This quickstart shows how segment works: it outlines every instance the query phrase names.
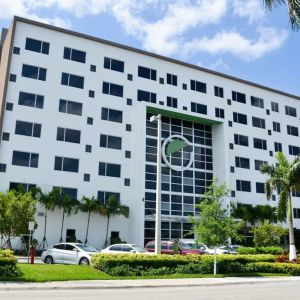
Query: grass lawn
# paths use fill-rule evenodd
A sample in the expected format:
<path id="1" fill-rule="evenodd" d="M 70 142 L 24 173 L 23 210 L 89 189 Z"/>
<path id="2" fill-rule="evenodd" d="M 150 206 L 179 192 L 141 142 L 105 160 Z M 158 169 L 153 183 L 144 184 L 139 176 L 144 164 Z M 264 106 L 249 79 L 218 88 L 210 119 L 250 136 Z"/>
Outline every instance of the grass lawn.
<path id="1" fill-rule="evenodd" d="M 284 274 L 268 274 L 262 273 L 238 274 L 219 274 L 215 276 L 211 274 L 198 274 L 176 274 L 160 276 L 130 277 L 120 277 L 112 276 L 108 275 L 89 266 L 69 265 L 58 265 L 36 264 L 33 265 L 29 264 L 24 264 L 20 263 L 18 265 L 23 273 L 22 277 L 16 278 L 4 278 L 0 276 L 0 281 L 16 281 L 39 282 L 57 281 L 78 280 L 113 280 L 136 279 L 163 279 L 186 278 L 220 278 L 232 276 L 240 277 L 259 276 L 267 277 L 272 276 L 289 276 Z"/>

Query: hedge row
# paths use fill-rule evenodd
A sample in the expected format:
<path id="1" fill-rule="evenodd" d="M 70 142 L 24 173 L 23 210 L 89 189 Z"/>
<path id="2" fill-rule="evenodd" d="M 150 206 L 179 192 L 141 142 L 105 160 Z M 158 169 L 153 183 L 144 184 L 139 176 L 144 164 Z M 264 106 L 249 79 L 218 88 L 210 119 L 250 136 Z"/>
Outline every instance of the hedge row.
<path id="1" fill-rule="evenodd" d="M 269 246 L 267 247 L 239 247 L 237 250 L 238 254 L 254 254 L 252 255 L 259 254 L 264 254 L 281 255 L 287 252 L 286 251 L 284 248 L 281 247 Z"/>
<path id="2" fill-rule="evenodd" d="M 172 256 L 168 255 L 120 255 L 101 254 L 93 256 L 92 261 L 93 267 L 106 273 L 115 276 L 132 276 L 165 275 L 177 273 L 192 274 L 208 274 L 213 272 L 214 257 L 210 255 L 190 255 L 184 256 L 176 255 Z M 275 263 L 276 257 L 272 255 L 218 255 L 218 272 L 222 273 L 245 272 L 249 271 L 244 267 L 251 263 L 264 262 L 268 262 Z"/>
<path id="3" fill-rule="evenodd" d="M 21 275 L 21 271 L 20 270 L 17 266 L 17 261 L 15 257 L 13 256 L 13 252 L 9 250 L 0 250 L 0 278 L 3 277 L 17 277 Z"/>

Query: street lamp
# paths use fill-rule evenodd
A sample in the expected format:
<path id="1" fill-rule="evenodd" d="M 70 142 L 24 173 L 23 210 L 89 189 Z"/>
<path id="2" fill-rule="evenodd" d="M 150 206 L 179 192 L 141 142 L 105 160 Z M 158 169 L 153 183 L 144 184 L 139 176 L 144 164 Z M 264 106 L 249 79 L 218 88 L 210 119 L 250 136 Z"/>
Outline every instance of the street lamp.
<path id="1" fill-rule="evenodd" d="M 150 117 L 150 122 L 157 122 L 158 126 L 157 127 L 157 159 L 156 190 L 156 208 L 155 229 L 155 254 L 161 254 L 161 121 L 161 116 L 159 113 L 158 115 L 154 115 Z"/>

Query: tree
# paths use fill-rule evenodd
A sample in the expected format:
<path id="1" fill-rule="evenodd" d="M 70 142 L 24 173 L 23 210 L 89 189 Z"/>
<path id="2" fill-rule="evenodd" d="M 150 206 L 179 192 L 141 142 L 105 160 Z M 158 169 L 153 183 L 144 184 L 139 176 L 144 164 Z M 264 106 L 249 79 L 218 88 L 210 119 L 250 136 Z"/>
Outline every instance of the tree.
<path id="1" fill-rule="evenodd" d="M 256 247 L 269 246 L 280 246 L 281 240 L 281 239 L 287 232 L 287 230 L 283 227 L 284 226 L 271 224 L 269 221 L 265 220 L 261 225 L 252 229 L 253 234 L 254 238 L 253 240 Z"/>
<path id="2" fill-rule="evenodd" d="M 91 213 L 99 212 L 99 211 L 101 208 L 99 202 L 93 197 L 91 198 L 83 197 L 80 206 L 80 210 L 83 212 L 87 212 L 88 214 L 87 226 L 86 231 L 85 242 L 83 243 L 87 243 L 88 241 L 88 235 L 90 220 Z"/>
<path id="3" fill-rule="evenodd" d="M 106 201 L 105 201 L 104 205 L 100 206 L 99 210 L 100 214 L 101 214 L 107 217 L 107 221 L 106 234 L 105 240 L 104 247 L 107 247 L 108 243 L 108 235 L 110 219 L 113 216 L 123 216 L 127 218 L 129 217 L 129 207 L 125 205 L 122 205 L 119 200 L 115 195 L 110 195 Z"/>
<path id="4" fill-rule="evenodd" d="M 56 206 L 63 211 L 62 218 L 61 227 L 60 238 L 59 242 L 63 242 L 62 234 L 63 236 L 63 229 L 65 217 L 65 215 L 70 216 L 73 212 L 77 213 L 79 208 L 79 201 L 62 192 L 59 188 L 53 188 L 51 195 L 53 198 L 55 202 L 55 206 Z"/>
<path id="5" fill-rule="evenodd" d="M 12 249 L 11 238 L 19 236 L 28 232 L 28 225 L 30 221 L 35 221 L 36 205 L 36 200 L 32 196 L 30 192 L 22 193 L 15 190 L 10 191 L 5 193 L 0 193 L 0 231 L 2 235 L 6 238 L 6 242 L 9 248 Z"/>
<path id="6" fill-rule="evenodd" d="M 272 10 L 275 6 L 280 5 L 287 5 L 288 9 L 290 23 L 293 30 L 299 30 L 300 28 L 300 1 L 298 0 L 264 0 L 264 3 L 266 7 L 270 10 Z"/>
<path id="7" fill-rule="evenodd" d="M 298 156 L 290 163 L 282 152 L 278 152 L 276 156 L 277 162 L 275 165 L 271 165 L 267 164 L 262 165 L 260 170 L 264 174 L 268 175 L 265 185 L 265 191 L 267 199 L 271 198 L 273 191 L 277 191 L 279 193 L 278 214 L 278 218 L 280 221 L 287 220 L 289 231 L 289 241 L 290 247 L 289 258 L 291 261 L 297 259 L 296 253 L 294 232 L 293 223 L 292 195 L 292 191 L 300 191 L 300 156 Z"/>
<path id="8" fill-rule="evenodd" d="M 205 194 L 204 198 L 202 198 L 200 204 L 196 205 L 196 209 L 198 209 L 200 213 L 200 218 L 190 217 L 193 224 L 193 230 L 197 237 L 199 243 L 203 243 L 209 246 L 213 246 L 215 247 L 226 243 L 228 238 L 234 238 L 237 240 L 241 240 L 241 235 L 238 234 L 238 231 L 243 227 L 244 223 L 243 221 L 237 221 L 232 217 L 228 214 L 228 210 L 222 207 L 223 198 L 228 195 L 229 191 L 225 184 L 222 184 L 218 186 L 215 181 L 209 186 L 208 190 Z"/>

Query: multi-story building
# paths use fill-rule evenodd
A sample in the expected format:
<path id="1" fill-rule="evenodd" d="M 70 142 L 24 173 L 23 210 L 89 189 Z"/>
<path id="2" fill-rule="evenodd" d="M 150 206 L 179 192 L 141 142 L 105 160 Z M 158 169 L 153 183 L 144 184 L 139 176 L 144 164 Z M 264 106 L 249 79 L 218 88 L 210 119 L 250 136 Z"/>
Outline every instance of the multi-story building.
<path id="1" fill-rule="evenodd" d="M 148 122 L 152 114 L 162 114 L 162 140 L 166 154 L 162 162 L 162 237 L 166 239 L 183 237 L 190 231 L 191 225 L 188 216 L 195 213 L 195 205 L 215 176 L 219 182 L 226 182 L 231 190 L 230 201 L 255 205 L 266 203 L 263 186 L 265 179 L 258 167 L 265 162 L 273 162 L 276 151 L 282 151 L 291 159 L 300 153 L 299 130 L 300 97 L 169 58 L 82 34 L 21 18 L 15 17 L 9 30 L 2 31 L 1 45 L 0 90 L 1 107 L 0 190 L 5 191 L 21 183 L 27 190 L 36 185 L 49 192 L 53 187 L 61 187 L 61 191 L 79 199 L 93 196 L 103 203 L 113 193 L 130 208 L 130 218 L 114 217 L 109 229 L 115 234 L 119 231 L 120 239 L 141 244 L 154 238 L 155 210 L 157 124 Z M 105 217 L 94 214 L 91 219 L 89 243 L 101 248 L 104 242 L 106 221 Z M 64 237 L 74 233 L 78 239 L 83 240 L 87 221 L 86 213 L 79 213 L 66 219 Z M 48 216 L 48 243 L 58 242 L 62 211 L 57 210 Z M 168 153 L 167 141 L 181 139 L 175 135 L 183 137 L 185 146 L 178 152 Z M 34 236 L 41 241 L 43 229 L 43 208 L 39 207 L 36 218 L 39 224 Z M 299 194 L 293 197 L 295 225 L 300 228 L 300 213 Z M 270 204 L 276 206 L 278 195 L 274 194 Z"/>

